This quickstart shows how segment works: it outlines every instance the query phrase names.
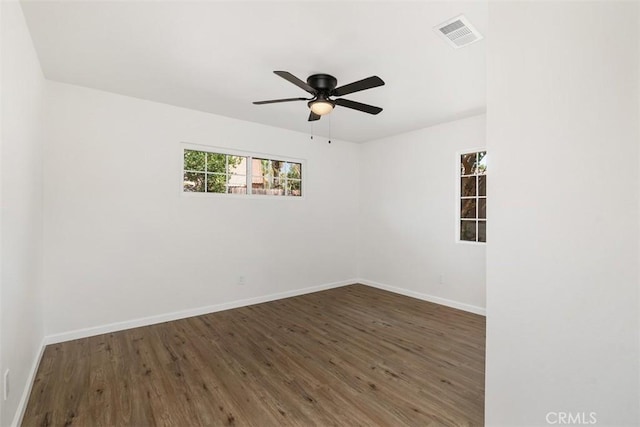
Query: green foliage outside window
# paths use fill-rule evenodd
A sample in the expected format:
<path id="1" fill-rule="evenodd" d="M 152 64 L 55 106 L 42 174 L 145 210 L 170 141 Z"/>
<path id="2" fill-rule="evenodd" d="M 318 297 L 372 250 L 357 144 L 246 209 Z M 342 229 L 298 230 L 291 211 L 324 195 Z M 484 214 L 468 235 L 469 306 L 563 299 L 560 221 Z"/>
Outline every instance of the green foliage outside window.
<path id="1" fill-rule="evenodd" d="M 203 192 L 226 193 L 229 177 L 237 166 L 241 163 L 243 157 L 223 154 L 191 150 L 184 150 L 184 166 L 183 187 L 184 191 L 191 192 Z"/>

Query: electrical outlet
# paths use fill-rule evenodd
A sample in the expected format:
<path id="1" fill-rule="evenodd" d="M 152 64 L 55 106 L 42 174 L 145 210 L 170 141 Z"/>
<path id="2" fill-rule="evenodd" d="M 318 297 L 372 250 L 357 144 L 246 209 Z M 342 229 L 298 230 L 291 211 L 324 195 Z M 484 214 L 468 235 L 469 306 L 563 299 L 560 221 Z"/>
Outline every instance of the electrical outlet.
<path id="1" fill-rule="evenodd" d="M 10 375 L 10 369 L 6 369 L 4 373 L 3 382 L 4 387 L 3 388 L 3 396 L 4 400 L 7 400 L 9 396 L 10 388 L 10 378 L 9 373 Z"/>
<path id="2" fill-rule="evenodd" d="M 439 284 L 443 284 L 444 282 L 444 276 L 445 275 L 441 274 L 439 276 L 438 282 Z"/>
<path id="3" fill-rule="evenodd" d="M 246 280 L 245 276 L 239 276 L 238 283 L 239 286 L 244 286 L 246 284 Z"/>

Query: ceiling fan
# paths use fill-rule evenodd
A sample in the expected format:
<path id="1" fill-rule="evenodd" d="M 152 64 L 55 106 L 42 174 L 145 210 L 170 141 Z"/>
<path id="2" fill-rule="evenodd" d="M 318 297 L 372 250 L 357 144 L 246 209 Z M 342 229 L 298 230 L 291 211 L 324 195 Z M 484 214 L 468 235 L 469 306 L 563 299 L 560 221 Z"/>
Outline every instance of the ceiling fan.
<path id="1" fill-rule="evenodd" d="M 373 76 L 345 85 L 336 88 L 337 82 L 336 78 L 327 74 L 315 74 L 308 77 L 306 83 L 292 74 L 286 71 L 274 71 L 274 73 L 299 87 L 311 94 L 313 98 L 290 98 L 252 102 L 256 105 L 285 102 L 298 101 L 308 101 L 308 107 L 311 109 L 308 121 L 312 121 L 319 120 L 322 116 L 330 113 L 336 105 L 353 109 L 375 115 L 381 112 L 382 108 L 341 98 L 335 99 L 331 99 L 331 97 L 337 97 L 364 90 L 384 85 L 384 81 L 377 76 Z"/>

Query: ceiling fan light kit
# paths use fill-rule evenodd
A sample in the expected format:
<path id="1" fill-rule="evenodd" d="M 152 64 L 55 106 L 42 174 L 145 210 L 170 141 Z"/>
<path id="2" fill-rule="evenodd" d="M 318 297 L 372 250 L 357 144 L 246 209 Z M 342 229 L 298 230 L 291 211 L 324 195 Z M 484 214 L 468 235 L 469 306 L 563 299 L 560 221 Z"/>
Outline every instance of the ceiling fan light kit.
<path id="1" fill-rule="evenodd" d="M 318 120 L 324 115 L 331 113 L 336 105 L 372 114 L 377 114 L 381 112 L 382 108 L 360 103 L 343 98 L 331 99 L 331 97 L 341 96 L 360 91 L 384 85 L 384 81 L 377 76 L 370 77 L 342 86 L 336 88 L 337 84 L 337 79 L 331 75 L 325 74 L 315 74 L 308 77 L 306 83 L 287 71 L 274 71 L 274 73 L 311 94 L 313 97 L 309 99 L 305 98 L 289 98 L 254 102 L 255 105 L 305 100 L 309 101 L 307 105 L 311 109 L 308 121 L 313 121 Z"/>
<path id="2" fill-rule="evenodd" d="M 317 101 L 312 101 L 308 103 L 308 105 L 313 113 L 321 116 L 328 114 L 334 109 L 335 103 L 325 100 L 315 100 Z"/>

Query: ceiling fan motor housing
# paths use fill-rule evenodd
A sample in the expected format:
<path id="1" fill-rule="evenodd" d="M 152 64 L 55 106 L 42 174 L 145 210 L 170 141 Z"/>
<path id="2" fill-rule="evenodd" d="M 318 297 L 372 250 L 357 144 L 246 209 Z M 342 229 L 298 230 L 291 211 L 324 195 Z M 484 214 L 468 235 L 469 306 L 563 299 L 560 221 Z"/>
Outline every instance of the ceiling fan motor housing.
<path id="1" fill-rule="evenodd" d="M 331 75 L 325 74 L 315 74 L 307 77 L 307 84 L 320 92 L 329 92 L 336 88 L 337 83 L 337 79 Z"/>

